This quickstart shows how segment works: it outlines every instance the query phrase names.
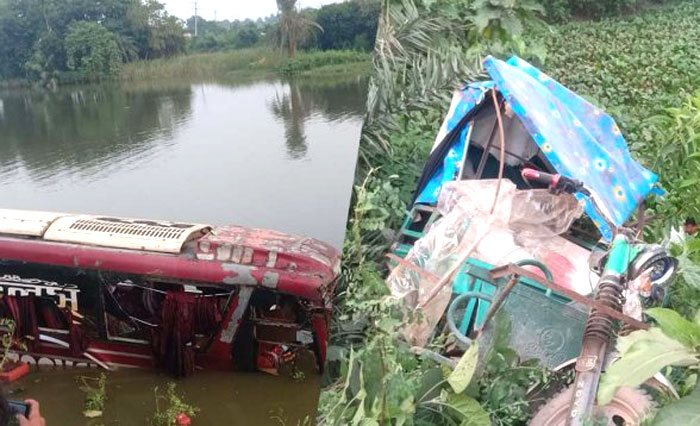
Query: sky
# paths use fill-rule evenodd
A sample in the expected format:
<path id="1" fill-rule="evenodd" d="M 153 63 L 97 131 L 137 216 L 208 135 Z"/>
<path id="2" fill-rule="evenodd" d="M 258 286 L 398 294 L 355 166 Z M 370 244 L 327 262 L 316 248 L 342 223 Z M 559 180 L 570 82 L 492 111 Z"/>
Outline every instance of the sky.
<path id="1" fill-rule="evenodd" d="M 247 18 L 254 19 L 268 16 L 277 12 L 276 0 L 197 0 L 199 15 L 206 20 L 212 20 L 216 17 L 217 20 L 233 20 L 237 19 L 242 20 Z M 195 0 L 159 0 L 164 3 L 168 12 L 184 20 L 194 15 L 194 8 Z M 340 2 L 337 0 L 299 0 L 298 3 L 302 8 L 309 7 L 318 7 L 327 4 Z"/>

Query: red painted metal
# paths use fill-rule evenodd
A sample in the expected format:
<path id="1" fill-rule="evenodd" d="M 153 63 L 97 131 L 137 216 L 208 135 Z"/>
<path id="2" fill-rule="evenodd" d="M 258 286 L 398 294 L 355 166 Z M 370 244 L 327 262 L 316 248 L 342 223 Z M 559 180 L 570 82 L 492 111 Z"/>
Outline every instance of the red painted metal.
<path id="1" fill-rule="evenodd" d="M 10 383 L 20 379 L 29 373 L 29 364 L 25 362 L 20 362 L 5 370 L 0 372 L 0 383 Z"/>
<path id="2" fill-rule="evenodd" d="M 0 260 L 84 270 L 90 270 L 129 274 L 170 282 L 221 287 L 223 292 L 245 288 L 264 289 L 293 296 L 302 301 L 308 313 L 320 365 L 325 362 L 331 309 L 332 285 L 339 272 L 340 253 L 329 245 L 313 239 L 293 236 L 273 231 L 230 226 L 215 228 L 205 235 L 186 243 L 180 254 L 174 254 L 104 247 L 91 245 L 47 241 L 37 237 L 0 236 Z M 225 316 L 208 345 L 197 353 L 197 365 L 207 368 L 232 369 L 232 335 L 236 332 L 249 303 L 251 291 L 240 290 L 229 300 Z M 150 367 L 154 364 L 152 348 L 146 343 L 125 343 L 91 339 L 85 352 L 105 364 Z M 29 353 L 20 353 L 20 358 L 31 362 L 54 362 L 60 365 L 91 363 L 87 358 L 76 358 L 70 349 L 53 344 L 37 341 Z M 259 343 L 264 350 L 277 347 L 268 343 Z"/>
<path id="3" fill-rule="evenodd" d="M 35 239 L 0 237 L 0 259 L 127 273 L 182 280 L 233 285 L 253 285 L 264 286 L 311 300 L 322 300 L 322 287 L 331 283 L 337 274 L 339 265 L 339 253 L 326 244 L 314 240 L 295 237 L 283 238 L 283 234 L 270 231 L 252 230 L 236 227 L 217 229 L 195 242 L 188 244 L 184 253 L 178 255 L 81 245 L 69 243 L 58 243 Z M 239 246 L 241 253 L 252 253 L 251 260 L 247 263 L 231 261 L 230 259 L 217 260 L 216 253 L 223 244 L 228 244 L 232 251 Z M 202 259 L 202 254 L 211 254 L 215 257 L 210 260 Z M 188 255 L 187 250 L 194 246 L 197 251 Z M 206 252 L 201 248 L 209 246 Z M 270 257 L 277 259 L 272 263 Z"/>

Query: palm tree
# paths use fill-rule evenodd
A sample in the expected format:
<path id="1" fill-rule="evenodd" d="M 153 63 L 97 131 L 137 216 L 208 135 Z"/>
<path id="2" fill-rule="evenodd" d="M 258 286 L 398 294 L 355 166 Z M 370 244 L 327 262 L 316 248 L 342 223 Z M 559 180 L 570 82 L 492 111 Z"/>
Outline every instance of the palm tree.
<path id="1" fill-rule="evenodd" d="M 312 20 L 305 17 L 299 12 L 297 5 L 297 0 L 277 0 L 277 4 L 280 16 L 279 26 L 280 48 L 286 48 L 290 57 L 295 55 L 299 44 L 305 40 L 312 32 L 313 28 L 323 31 L 323 28 L 317 23 Z"/>
<path id="2" fill-rule="evenodd" d="M 305 123 L 307 119 L 311 114 L 314 106 L 312 100 L 307 96 L 305 96 L 298 83 L 292 80 L 287 83 L 289 87 L 289 94 L 277 95 L 275 99 L 269 104 L 270 109 L 275 116 L 283 121 L 285 129 L 285 138 L 288 155 L 293 159 L 301 159 L 305 157 L 308 149 L 305 131 Z"/>

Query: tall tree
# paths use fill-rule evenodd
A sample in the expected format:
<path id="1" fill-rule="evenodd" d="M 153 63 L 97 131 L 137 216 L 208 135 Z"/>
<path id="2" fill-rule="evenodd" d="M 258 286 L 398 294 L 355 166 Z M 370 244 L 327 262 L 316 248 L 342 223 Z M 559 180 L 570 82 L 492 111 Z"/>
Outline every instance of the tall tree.
<path id="1" fill-rule="evenodd" d="M 184 23 L 166 13 L 163 4 L 155 0 L 0 0 L 0 78 L 27 78 L 44 81 L 52 79 L 70 69 L 66 49 L 66 39 L 73 24 L 77 22 L 89 22 L 97 24 L 110 33 L 110 40 L 116 42 L 120 59 L 124 62 L 172 55 L 185 52 Z M 109 42 L 109 50 L 104 54 L 112 60 L 113 44 Z M 95 34 L 103 34 L 94 27 Z"/>
<path id="2" fill-rule="evenodd" d="M 277 0 L 277 4 L 280 17 L 279 20 L 279 36 L 281 48 L 286 49 L 290 57 L 295 55 L 299 44 L 312 34 L 313 29 L 317 29 L 323 32 L 323 28 L 316 22 L 302 15 L 297 6 L 297 0 Z"/>
<path id="3" fill-rule="evenodd" d="M 108 77 L 117 73 L 121 64 L 121 57 L 116 36 L 99 23 L 88 21 L 75 21 L 69 28 L 65 41 L 65 45 L 68 68 L 94 78 Z"/>
<path id="4" fill-rule="evenodd" d="M 381 4 L 379 0 L 352 0 L 339 3 L 335 3 L 323 6 L 318 11 L 316 15 L 316 22 L 324 28 L 324 32 L 320 35 L 317 46 L 324 50 L 333 49 L 361 49 L 369 51 L 374 47 Z"/>

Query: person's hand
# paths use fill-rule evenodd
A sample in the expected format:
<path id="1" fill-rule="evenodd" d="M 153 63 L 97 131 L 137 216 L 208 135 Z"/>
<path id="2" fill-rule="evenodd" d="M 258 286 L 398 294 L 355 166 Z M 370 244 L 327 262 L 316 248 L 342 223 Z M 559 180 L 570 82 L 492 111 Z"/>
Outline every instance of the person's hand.
<path id="1" fill-rule="evenodd" d="M 46 426 L 45 419 L 41 415 L 38 402 L 31 399 L 29 399 L 24 401 L 29 405 L 30 409 L 28 418 L 23 415 L 17 415 L 18 420 L 20 426 Z"/>

